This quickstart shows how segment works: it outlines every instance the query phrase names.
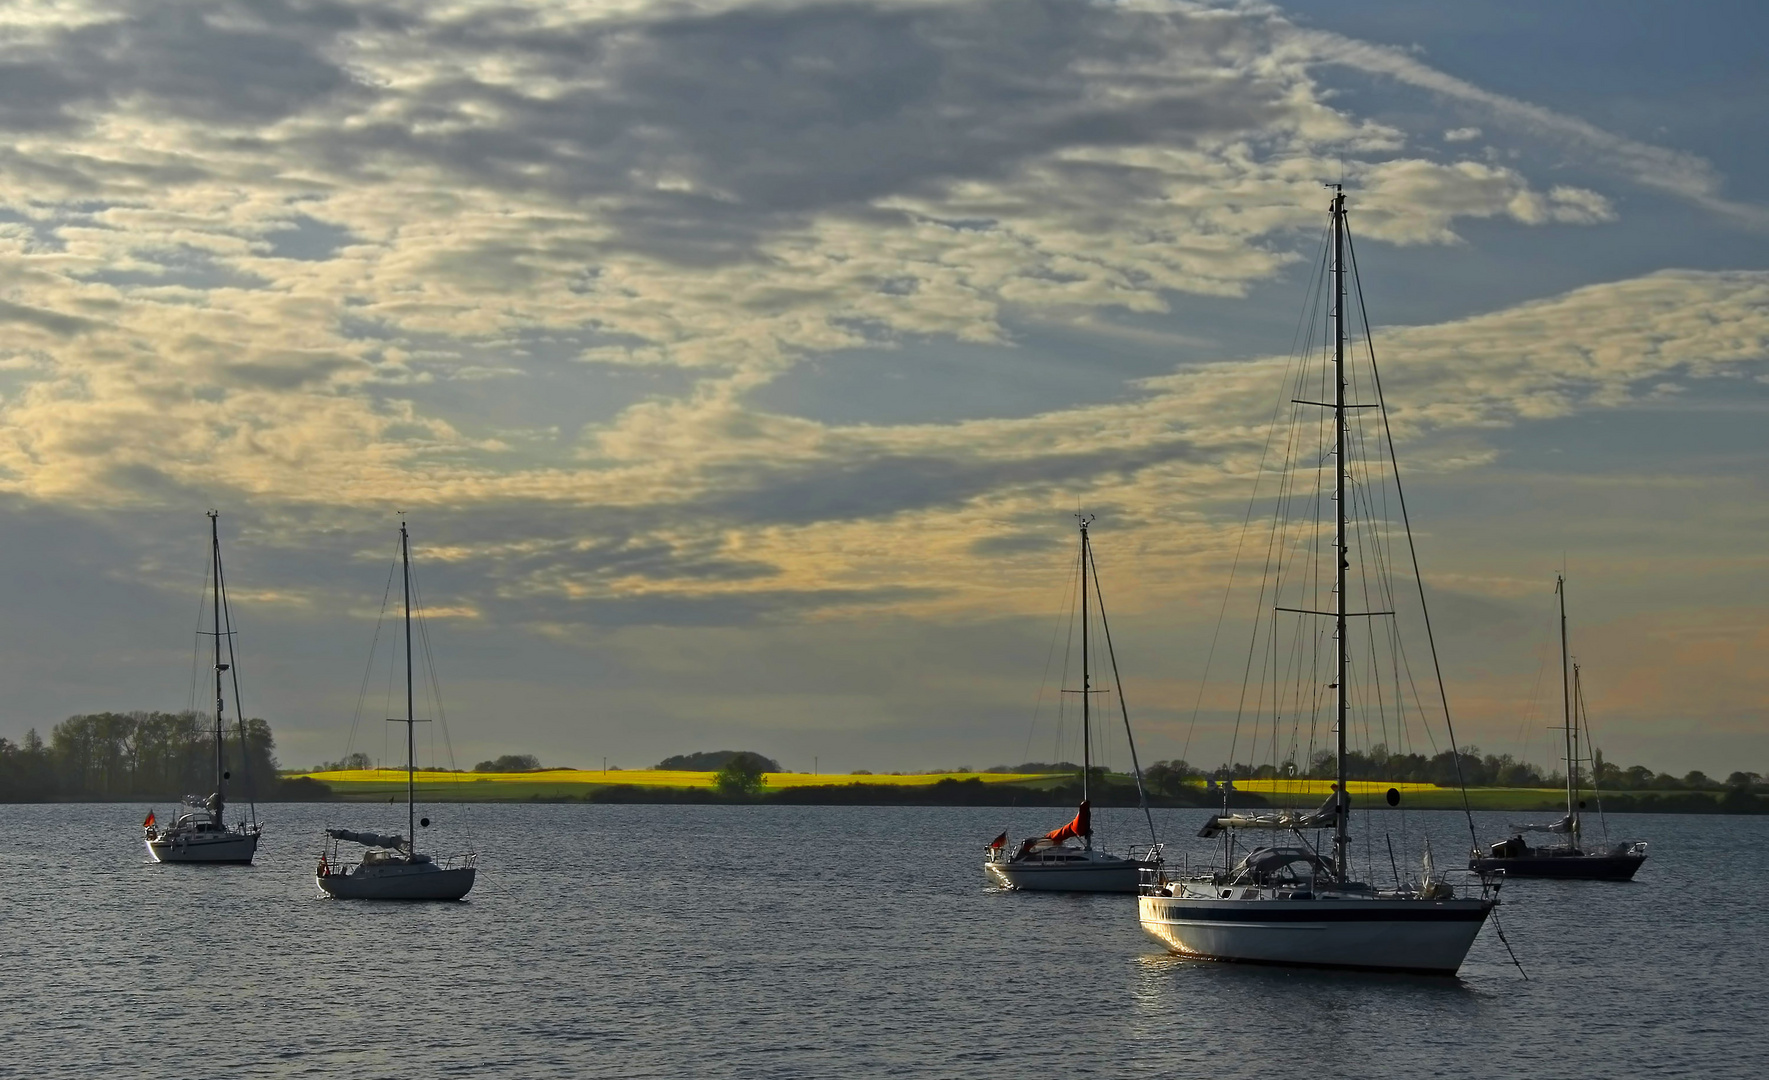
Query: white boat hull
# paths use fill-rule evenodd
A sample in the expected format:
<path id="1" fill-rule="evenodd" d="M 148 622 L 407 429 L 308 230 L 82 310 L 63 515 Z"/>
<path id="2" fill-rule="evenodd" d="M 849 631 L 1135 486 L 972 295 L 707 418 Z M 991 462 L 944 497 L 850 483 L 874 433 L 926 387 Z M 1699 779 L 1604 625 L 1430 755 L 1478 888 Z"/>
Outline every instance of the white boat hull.
<path id="1" fill-rule="evenodd" d="M 144 841 L 150 857 L 159 863 L 197 864 L 249 864 L 253 861 L 259 840 L 259 834 L 255 832 L 231 832 L 225 833 L 162 836 Z"/>
<path id="2" fill-rule="evenodd" d="M 985 861 L 985 870 L 994 882 L 1005 888 L 1022 891 L 1083 892 L 1131 894 L 1137 893 L 1144 863 L 1099 852 L 1087 852 L 1084 859 L 1040 861 L 1036 858 L 1014 861 Z"/>
<path id="3" fill-rule="evenodd" d="M 443 869 L 427 863 L 359 868 L 349 873 L 336 873 L 316 876 L 316 883 L 321 891 L 336 899 L 440 901 L 462 900 L 475 883 L 476 868 L 471 866 Z"/>
<path id="4" fill-rule="evenodd" d="M 1174 952 L 1202 959 L 1364 970 L 1450 975 L 1458 970 L 1493 905 L 1485 899 L 1333 898 L 1291 900 L 1182 897 L 1140 895 L 1139 916 L 1144 929 Z"/>

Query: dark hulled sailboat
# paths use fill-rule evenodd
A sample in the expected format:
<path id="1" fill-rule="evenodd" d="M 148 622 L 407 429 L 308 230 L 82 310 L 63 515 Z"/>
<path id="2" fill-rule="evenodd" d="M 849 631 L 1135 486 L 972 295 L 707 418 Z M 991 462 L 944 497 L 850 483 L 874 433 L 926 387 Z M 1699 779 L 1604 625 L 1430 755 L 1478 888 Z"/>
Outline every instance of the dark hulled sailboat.
<path id="1" fill-rule="evenodd" d="M 1646 858 L 1646 842 L 1628 841 L 1591 847 L 1582 844 L 1582 787 L 1580 777 L 1580 720 L 1583 710 L 1576 665 L 1571 663 L 1568 645 L 1564 579 L 1557 576 L 1556 593 L 1559 599 L 1563 686 L 1563 732 L 1567 770 L 1567 813 L 1551 825 L 1514 825 L 1514 835 L 1472 855 L 1470 868 L 1484 875 L 1501 873 L 1510 878 L 1547 878 L 1613 881 L 1630 881 Z M 1533 831 L 1565 837 L 1563 842 L 1532 846 L 1523 837 Z"/>

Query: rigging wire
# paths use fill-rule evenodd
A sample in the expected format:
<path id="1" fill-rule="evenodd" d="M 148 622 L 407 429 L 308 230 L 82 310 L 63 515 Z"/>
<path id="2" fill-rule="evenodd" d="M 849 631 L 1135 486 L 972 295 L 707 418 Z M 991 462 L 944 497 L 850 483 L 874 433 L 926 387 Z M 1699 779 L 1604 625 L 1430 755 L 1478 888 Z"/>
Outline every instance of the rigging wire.
<path id="1" fill-rule="evenodd" d="M 1272 523 L 1267 532 L 1266 554 L 1259 592 L 1254 608 L 1255 615 L 1247 662 L 1243 670 L 1241 691 L 1238 699 L 1228 761 L 1230 767 L 1235 764 L 1241 726 L 1245 715 L 1247 688 L 1251 672 L 1253 653 L 1260 650 L 1258 645 L 1268 589 L 1275 596 L 1281 587 L 1282 545 L 1279 530 L 1280 522 L 1285 516 L 1284 510 L 1293 496 L 1293 465 L 1298 427 L 1293 421 L 1288 427 L 1283 467 L 1279 475 L 1279 488 L 1276 498 Z M 1300 393 L 1306 374 L 1306 359 L 1299 357 L 1293 363 L 1296 393 Z M 1292 378 L 1287 372 L 1286 386 Z M 1274 557 L 1279 565 L 1274 572 Z M 1262 693 L 1264 680 L 1262 675 L 1260 686 Z M 1291 413 L 1294 420 L 1295 409 L 1292 405 Z M 1274 615 L 1274 635 L 1276 623 Z"/>
<path id="2" fill-rule="evenodd" d="M 1588 716 L 1588 711 L 1583 693 L 1579 667 L 1575 662 L 1574 669 L 1574 699 L 1576 714 L 1575 719 L 1583 725 L 1586 736 L 1586 744 L 1592 753 L 1590 774 L 1593 791 L 1605 844 L 1610 843 L 1606 817 L 1603 810 L 1600 786 L 1600 778 L 1597 758 L 1599 752 L 1595 746 Z"/>
<path id="3" fill-rule="evenodd" d="M 1079 603 L 1078 593 L 1070 592 L 1069 616 L 1066 625 L 1065 652 L 1061 679 L 1063 686 L 1067 683 L 1074 643 L 1075 613 Z M 1053 749 L 1054 764 L 1064 761 L 1063 736 L 1067 711 L 1067 697 L 1059 690 Z"/>
<path id="4" fill-rule="evenodd" d="M 1284 400 L 1281 393 L 1273 408 L 1255 475 L 1254 490 L 1250 496 L 1232 561 L 1228 582 L 1225 586 L 1187 732 L 1182 748 L 1181 761 L 1189 760 L 1189 746 L 1195 732 L 1203 698 L 1240 563 L 1241 556 L 1254 510 L 1258 502 L 1259 483 L 1265 472 L 1265 464 L 1270 453 L 1279 418 L 1283 411 Z M 1291 356 L 1295 357 L 1306 348 L 1300 344 L 1305 333 L 1312 334 L 1311 304 L 1306 301 L 1298 315 L 1298 325 L 1293 334 Z M 1323 256 L 1316 264 L 1314 276 L 1309 293 L 1318 297 L 1326 271 L 1325 243 L 1321 245 Z M 1289 385 L 1288 371 L 1283 385 Z M 1312 306 L 1319 306 L 1317 298 Z"/>
<path id="5" fill-rule="evenodd" d="M 211 558 L 206 556 L 204 562 L 203 588 L 197 593 L 197 616 L 195 625 L 191 671 L 186 712 L 191 713 L 197 712 L 197 699 L 202 646 L 201 637 L 205 635 L 201 628 L 204 623 L 207 608 L 206 595 L 209 589 L 213 567 Z"/>
<path id="6" fill-rule="evenodd" d="M 225 573 L 217 553 L 215 564 L 216 586 L 219 596 L 227 649 L 228 665 L 234 696 L 237 729 L 241 755 L 242 779 L 247 795 L 252 821 L 256 822 L 255 792 L 250 771 L 250 750 L 247 734 L 246 718 L 240 694 L 236 648 L 234 639 L 236 632 L 232 625 L 230 604 L 225 583 Z M 219 632 L 223 627 L 216 627 Z"/>
<path id="7" fill-rule="evenodd" d="M 1365 331 L 1365 342 L 1382 419 L 1398 501 L 1427 634 L 1427 639 L 1437 682 L 1466 819 L 1473 847 L 1478 848 L 1479 842 L 1472 815 L 1460 753 L 1454 733 L 1452 718 L 1429 614 L 1422 576 L 1414 542 L 1390 425 L 1374 350 L 1367 312 L 1349 228 L 1344 232 L 1351 255 L 1353 276 L 1359 308 Z"/>
<path id="8" fill-rule="evenodd" d="M 427 682 L 438 721 L 441 726 L 451 771 L 458 769 L 452 750 L 452 742 L 448 728 L 445 709 L 431 644 L 419 580 L 414 566 L 411 576 L 415 617 L 427 678 Z M 432 744 L 432 762 L 434 757 Z"/>
<path id="9" fill-rule="evenodd" d="M 1064 600 L 1059 606 L 1059 616 L 1053 623 L 1051 636 L 1037 694 L 1035 698 L 1033 712 L 1022 756 L 1022 762 L 1031 762 L 1031 746 L 1035 735 L 1038 718 L 1049 681 L 1049 673 L 1058 637 L 1066 625 L 1072 624 L 1074 600 L 1073 581 L 1065 571 L 1063 576 L 1064 586 Z M 1060 711 L 1061 699 L 1059 695 L 1058 703 Z M 1065 654 L 1065 675 L 1067 659 Z"/>
<path id="10" fill-rule="evenodd" d="M 345 750 L 346 763 L 355 744 L 369 683 L 373 673 L 373 668 L 379 640 L 385 621 L 387 607 L 398 562 L 397 550 L 394 561 L 390 567 L 371 644 L 363 678 L 359 691 L 357 704 Z"/>
<path id="11" fill-rule="evenodd" d="M 1084 575 L 1091 571 L 1101 628 L 1108 648 L 1108 656 L 1119 702 L 1140 805 L 1144 812 L 1149 827 L 1152 846 L 1159 843 L 1152 819 L 1152 812 L 1147 799 L 1130 724 L 1127 705 L 1117 664 L 1098 575 L 1097 562 L 1090 549 L 1084 548 L 1089 565 L 1083 568 Z M 1084 577 L 1082 584 L 1084 588 L 1086 583 Z"/>

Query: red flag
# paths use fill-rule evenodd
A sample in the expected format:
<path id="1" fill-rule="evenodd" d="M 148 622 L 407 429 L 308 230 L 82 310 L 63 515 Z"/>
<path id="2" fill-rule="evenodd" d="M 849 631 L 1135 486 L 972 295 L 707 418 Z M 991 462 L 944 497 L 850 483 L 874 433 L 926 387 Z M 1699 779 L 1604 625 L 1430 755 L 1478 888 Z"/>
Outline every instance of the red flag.
<path id="1" fill-rule="evenodd" d="M 155 815 L 152 811 L 150 811 L 143 823 L 143 827 L 150 827 L 154 825 L 156 820 Z"/>
<path id="2" fill-rule="evenodd" d="M 989 850 L 1000 850 L 1006 845 L 1008 838 L 1008 832 L 1004 830 L 998 837 L 993 840 L 989 846 Z"/>
<path id="3" fill-rule="evenodd" d="M 1047 834 L 1046 838 L 1058 844 L 1071 837 L 1091 837 L 1090 802 L 1084 799 L 1079 806 L 1077 815 L 1070 823 Z"/>

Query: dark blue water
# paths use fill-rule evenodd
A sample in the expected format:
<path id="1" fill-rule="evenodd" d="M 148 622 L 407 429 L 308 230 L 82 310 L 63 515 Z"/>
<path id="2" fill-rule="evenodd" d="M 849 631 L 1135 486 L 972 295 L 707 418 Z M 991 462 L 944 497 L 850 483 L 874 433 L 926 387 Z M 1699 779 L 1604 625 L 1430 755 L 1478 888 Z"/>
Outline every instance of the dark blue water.
<path id="1" fill-rule="evenodd" d="M 979 847 L 1005 826 L 1016 836 L 1058 825 L 1065 812 L 1033 809 L 499 805 L 434 807 L 436 851 L 469 836 L 483 853 L 480 882 L 464 905 L 379 905 L 322 900 L 311 878 L 322 823 L 395 828 L 393 808 L 284 805 L 261 808 L 269 826 L 254 868 L 163 867 L 147 863 L 136 829 L 145 807 L 14 806 L 0 845 L 0 969 L 8 984 L 0 1037 L 6 1064 L 31 1076 L 940 1077 L 1489 1077 L 1762 1076 L 1769 1044 L 1769 887 L 1762 819 L 1666 816 L 1612 817 L 1611 828 L 1652 840 L 1651 857 L 1633 885 L 1511 882 L 1502 923 L 1531 978 L 1523 981 L 1488 924 L 1458 979 L 1322 974 L 1185 961 L 1167 956 L 1138 929 L 1131 898 L 1006 894 L 985 887 Z M 1409 831 L 1429 830 L 1442 863 L 1468 847 L 1460 815 L 1412 813 Z M 1208 856 L 1192 837 L 1202 811 L 1158 813 L 1172 855 Z M 1138 840 L 1129 812 L 1102 811 L 1100 829 L 1118 845 Z M 1503 816 L 1480 814 L 1482 838 L 1502 833 Z M 1399 815 L 1375 819 L 1398 834 Z"/>

